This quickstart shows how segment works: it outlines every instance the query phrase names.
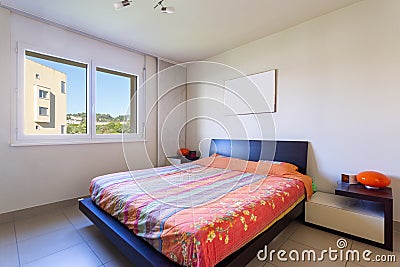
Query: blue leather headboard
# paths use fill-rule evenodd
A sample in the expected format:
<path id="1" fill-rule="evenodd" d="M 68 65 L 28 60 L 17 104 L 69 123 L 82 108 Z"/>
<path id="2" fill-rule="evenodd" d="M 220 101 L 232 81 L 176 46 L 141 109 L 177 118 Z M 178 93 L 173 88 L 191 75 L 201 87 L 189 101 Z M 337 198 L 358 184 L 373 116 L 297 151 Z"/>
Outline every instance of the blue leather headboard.
<path id="1" fill-rule="evenodd" d="M 283 141 L 261 140 L 241 140 L 219 139 L 212 139 L 210 146 L 210 150 L 209 154 L 211 155 L 215 153 L 222 155 L 253 161 L 264 160 L 279 161 L 291 163 L 299 167 L 299 172 L 306 174 L 307 165 L 308 143 L 307 141 Z"/>

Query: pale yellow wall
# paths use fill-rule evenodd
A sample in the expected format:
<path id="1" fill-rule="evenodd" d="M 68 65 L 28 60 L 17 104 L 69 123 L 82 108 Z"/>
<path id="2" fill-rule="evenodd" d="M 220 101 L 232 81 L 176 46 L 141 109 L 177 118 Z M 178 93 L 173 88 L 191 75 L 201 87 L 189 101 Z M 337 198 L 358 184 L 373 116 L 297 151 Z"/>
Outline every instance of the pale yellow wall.
<path id="1" fill-rule="evenodd" d="M 66 104 L 68 91 L 66 89 L 66 94 L 61 93 L 61 81 L 67 82 L 67 75 L 56 70 L 33 61 L 29 59 L 25 59 L 25 89 L 24 93 L 25 97 L 24 110 L 24 134 L 61 134 L 61 125 L 66 125 L 67 104 Z M 40 99 L 38 93 L 38 86 L 49 92 L 48 99 Z M 48 116 L 39 116 L 38 113 L 39 106 L 48 108 L 49 114 Z M 38 73 L 39 78 L 35 77 Z"/>

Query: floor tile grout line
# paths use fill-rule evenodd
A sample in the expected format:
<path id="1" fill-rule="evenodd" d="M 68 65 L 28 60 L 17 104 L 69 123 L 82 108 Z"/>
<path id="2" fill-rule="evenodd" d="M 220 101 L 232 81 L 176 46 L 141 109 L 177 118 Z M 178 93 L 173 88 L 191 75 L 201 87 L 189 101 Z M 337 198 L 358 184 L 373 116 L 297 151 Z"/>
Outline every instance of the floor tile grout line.
<path id="1" fill-rule="evenodd" d="M 82 241 L 82 242 L 77 243 L 73 245 L 69 246 L 68 247 L 51 253 L 45 256 L 40 257 L 34 260 L 29 261 L 23 264 L 24 265 L 32 263 L 38 261 L 42 259 L 53 255 L 69 249 L 76 246 L 80 245 L 85 242 Z"/>
<path id="2" fill-rule="evenodd" d="M 329 234 L 334 236 L 338 239 L 342 238 L 346 239 L 346 240 L 351 242 L 351 246 L 354 242 L 354 240 L 348 237 L 344 237 L 336 234 L 333 234 L 329 232 L 317 229 L 303 224 L 304 226 L 309 227 L 312 229 L 314 229 L 320 231 L 325 234 Z M 312 246 L 299 242 L 301 241 L 297 241 L 293 239 L 291 239 L 292 235 L 296 232 L 297 232 L 298 229 L 295 230 L 297 231 L 295 231 L 287 238 L 298 243 L 306 245 L 310 247 Z M 320 250 L 317 248 L 316 248 L 316 249 Z"/>
<path id="3" fill-rule="evenodd" d="M 104 265 L 113 261 L 118 260 L 115 258 L 113 258 L 103 263 Z M 118 249 L 118 251 L 119 251 L 119 250 Z"/>
<path id="4" fill-rule="evenodd" d="M 23 264 L 24 265 L 40 260 L 47 257 L 63 251 L 69 249 L 73 247 L 81 244 L 84 243 L 84 240 L 77 229 L 74 226 L 71 222 L 67 217 L 67 216 L 62 213 L 60 213 L 64 215 L 68 221 L 69 222 L 70 222 L 73 227 L 73 228 L 78 234 L 81 238 L 82 240 L 83 241 L 70 246 L 69 246 L 65 248 L 51 253 L 45 256 L 40 257 L 34 260 L 29 261 Z M 20 241 L 19 242 L 23 242 L 30 239 L 36 238 L 43 235 L 54 233 L 58 231 L 65 230 L 66 228 L 66 227 L 64 228 L 55 230 L 44 234 Z M 22 266 L 20 259 L 19 250 L 18 252 L 19 266 Z M 17 244 L 17 248 L 18 250 L 18 240 L 16 240 Z M 16 231 L 15 229 L 15 233 L 16 235 Z M 15 228 L 15 225 L 14 226 Z"/>
<path id="5" fill-rule="evenodd" d="M 19 266 L 21 266 L 20 254 L 19 253 L 19 248 L 17 239 L 16 230 L 15 222 L 13 222 L 14 234 L 15 238 L 15 242 L 17 251 L 18 265 Z"/>
<path id="6" fill-rule="evenodd" d="M 40 236 L 47 234 L 53 233 L 58 231 L 67 229 L 68 228 L 67 226 L 65 227 L 53 230 L 48 232 L 42 233 L 38 235 L 30 236 L 32 237 L 25 238 L 21 240 L 20 241 L 16 235 L 17 242 L 24 242 L 24 241 L 39 237 Z M 67 216 L 62 213 L 59 213 L 61 214 L 57 214 L 60 215 L 62 214 L 71 225 L 75 230 L 75 228 L 74 226 L 68 218 Z M 15 235 L 17 231 L 16 230 L 15 228 Z M 15 224 L 14 222 L 14 227 L 16 228 Z"/>
<path id="7" fill-rule="evenodd" d="M 301 225 L 298 225 L 294 231 L 286 237 L 288 238 L 286 239 L 290 239 L 290 238 L 294 233 L 298 231 L 299 228 L 303 225 L 305 224 L 298 223 Z"/>
<path id="8" fill-rule="evenodd" d="M 13 218 L 13 222 L 15 222 L 15 223 L 28 220 L 33 219 L 39 218 L 47 215 L 50 216 L 60 215 L 63 214 L 63 213 L 57 210 L 52 210 L 54 211 L 41 212 L 37 214 L 32 215 L 24 217 Z"/>
<path id="9" fill-rule="evenodd" d="M 268 264 L 269 264 L 275 267 L 279 267 L 278 266 L 268 261 L 266 261 L 264 265 L 261 266 L 264 267 Z"/>
<path id="10" fill-rule="evenodd" d="M 32 239 L 40 237 L 44 235 L 52 234 L 57 232 L 67 230 L 68 228 L 69 227 L 66 227 L 58 229 L 48 232 L 44 233 L 30 237 L 25 239 L 19 240 L 17 238 L 17 242 L 21 243 L 27 241 L 31 240 Z M 74 229 L 75 231 L 75 228 L 71 228 Z"/>
<path id="11" fill-rule="evenodd" d="M 309 245 L 310 244 L 305 244 L 301 242 L 295 240 L 289 239 L 287 240 L 291 240 L 289 241 L 294 242 L 301 245 L 305 246 L 318 251 L 322 251 L 321 249 L 317 248 L 314 247 Z"/>
<path id="12" fill-rule="evenodd" d="M 89 244 L 88 242 L 76 227 L 67 215 L 64 214 L 64 210 L 63 213 L 63 214 L 67 219 L 73 226 L 74 228 L 78 233 L 78 234 L 82 239 L 87 246 L 93 253 L 99 261 L 101 264 L 97 267 L 99 267 L 105 264 L 100 258 L 97 254 L 92 248 Z"/>

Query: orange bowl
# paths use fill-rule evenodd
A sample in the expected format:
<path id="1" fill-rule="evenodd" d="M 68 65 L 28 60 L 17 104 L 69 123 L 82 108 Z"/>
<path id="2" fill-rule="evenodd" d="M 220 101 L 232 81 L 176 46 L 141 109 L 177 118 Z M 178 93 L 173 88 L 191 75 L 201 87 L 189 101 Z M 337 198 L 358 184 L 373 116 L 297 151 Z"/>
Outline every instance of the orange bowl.
<path id="1" fill-rule="evenodd" d="M 179 154 L 184 155 L 182 156 L 187 156 L 189 153 L 189 149 L 185 148 L 180 148 L 179 150 Z"/>
<path id="2" fill-rule="evenodd" d="M 381 173 L 374 171 L 363 171 L 365 172 L 360 172 L 356 177 L 357 181 L 366 186 L 366 187 L 377 188 L 381 188 L 390 185 L 391 181 L 387 176 Z"/>

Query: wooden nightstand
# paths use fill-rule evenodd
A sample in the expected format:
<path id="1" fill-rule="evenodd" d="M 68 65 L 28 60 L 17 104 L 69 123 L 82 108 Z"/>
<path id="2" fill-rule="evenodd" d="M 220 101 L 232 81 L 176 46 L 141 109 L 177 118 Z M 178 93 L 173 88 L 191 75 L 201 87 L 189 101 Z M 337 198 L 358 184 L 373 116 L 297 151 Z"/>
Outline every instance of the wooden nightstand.
<path id="1" fill-rule="evenodd" d="M 335 191 L 335 194 L 356 199 L 369 201 L 380 205 L 383 212 L 384 220 L 384 243 L 375 244 L 385 249 L 393 251 L 393 202 L 392 189 L 387 187 L 379 189 L 368 189 L 363 185 L 360 184 L 352 185 L 344 183 L 339 183 Z"/>
<path id="2" fill-rule="evenodd" d="M 310 201 L 306 201 L 305 214 L 305 222 L 314 226 L 367 243 L 392 251 L 393 251 L 393 200 L 391 188 L 385 188 L 377 190 L 366 189 L 363 185 L 351 185 L 344 183 L 339 183 L 334 194 L 318 192 L 313 195 Z"/>

